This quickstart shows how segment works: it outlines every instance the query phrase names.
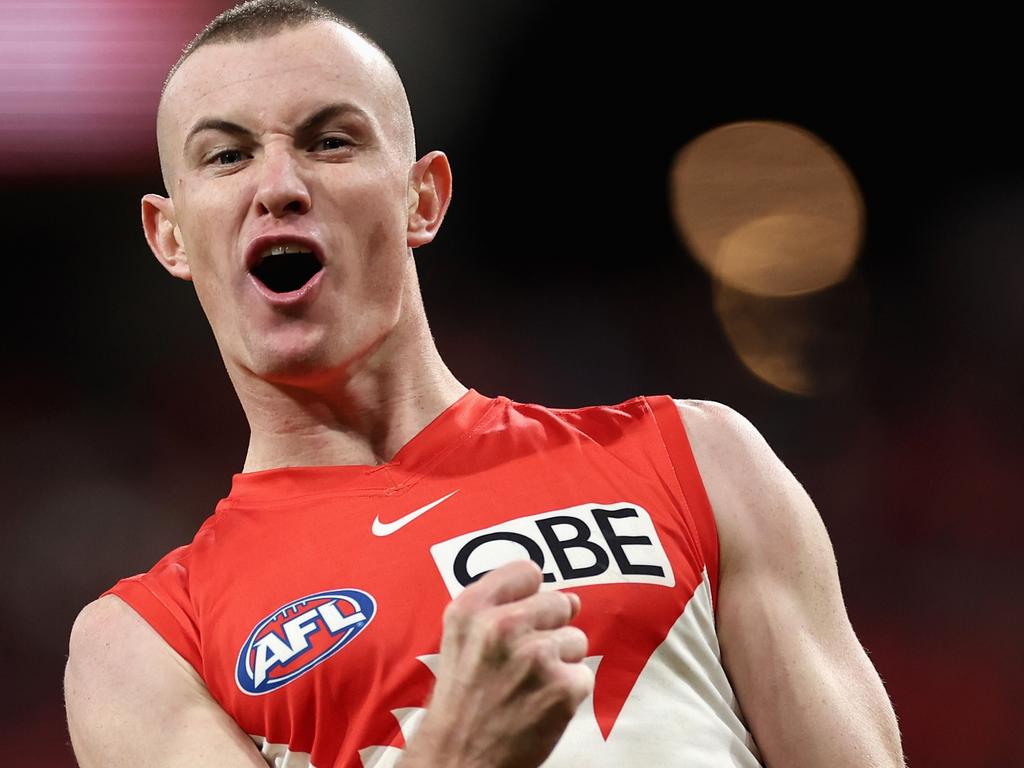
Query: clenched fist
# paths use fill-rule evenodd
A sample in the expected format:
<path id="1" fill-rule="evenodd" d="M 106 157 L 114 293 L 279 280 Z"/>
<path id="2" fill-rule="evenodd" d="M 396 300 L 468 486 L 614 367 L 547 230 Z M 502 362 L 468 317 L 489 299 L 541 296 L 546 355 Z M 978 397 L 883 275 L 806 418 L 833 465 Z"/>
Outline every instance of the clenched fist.
<path id="1" fill-rule="evenodd" d="M 593 691 L 593 672 L 582 663 L 587 651 L 587 638 L 580 629 L 568 624 L 579 611 L 580 600 L 574 593 L 540 592 L 542 572 L 532 561 L 517 561 L 492 571 L 466 589 L 445 609 L 439 673 L 424 720 L 408 746 L 400 768 L 532 768 L 541 764 L 552 751 L 579 704 Z"/>

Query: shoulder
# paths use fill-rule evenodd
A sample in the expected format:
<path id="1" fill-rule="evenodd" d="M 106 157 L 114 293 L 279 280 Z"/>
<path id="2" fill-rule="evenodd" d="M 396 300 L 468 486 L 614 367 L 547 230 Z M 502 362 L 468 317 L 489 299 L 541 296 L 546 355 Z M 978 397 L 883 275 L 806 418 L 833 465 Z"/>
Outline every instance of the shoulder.
<path id="1" fill-rule="evenodd" d="M 180 656 L 132 607 L 115 595 L 105 595 L 85 606 L 78 615 L 71 630 L 66 681 L 79 680 L 112 688 L 139 669 L 157 666 L 167 667 L 184 678 L 201 685 L 201 681 L 191 665 Z"/>
<path id="2" fill-rule="evenodd" d="M 65 670 L 64 689 L 69 731 L 80 765 L 131 764 L 133 759 L 144 760 L 144 746 L 151 748 L 164 727 L 177 721 L 172 702 L 193 699 L 202 695 L 203 686 L 194 670 L 166 644 L 130 606 L 114 595 L 106 595 L 87 605 L 78 616 L 71 631 L 69 656 Z"/>
<path id="3" fill-rule="evenodd" d="M 85 606 L 74 621 L 69 642 L 69 656 L 65 672 L 65 693 L 70 717 L 77 713 L 95 719 L 100 713 L 128 705 L 148 706 L 161 697 L 164 690 L 200 690 L 205 687 L 193 667 L 173 649 L 133 608 L 116 595 L 106 595 Z"/>
<path id="4" fill-rule="evenodd" d="M 753 424 L 744 416 L 729 406 L 713 401 L 686 399 L 674 399 L 686 431 L 695 460 L 711 505 L 719 535 L 723 577 L 729 572 L 745 566 L 767 567 L 784 562 L 795 546 L 824 546 L 827 542 L 819 515 L 801 485 Z"/>
<path id="5" fill-rule="evenodd" d="M 764 490 L 774 482 L 779 482 L 784 466 L 758 430 L 747 418 L 727 405 L 715 401 L 687 399 L 674 399 L 680 418 L 684 425 L 688 440 L 706 486 L 716 486 L 707 489 L 710 497 L 713 489 L 718 497 L 725 495 L 724 501 L 735 502 L 740 495 L 744 496 Z"/>
<path id="6" fill-rule="evenodd" d="M 65 697 L 69 733 L 78 764 L 84 768 L 99 766 L 114 768 L 153 764 L 156 755 L 163 766 L 207 765 L 252 767 L 265 765 L 251 740 L 215 701 L 192 666 L 176 653 L 136 611 L 115 595 L 106 595 L 83 608 L 71 631 L 70 652 L 65 675 Z"/>
<path id="7" fill-rule="evenodd" d="M 159 636 L 137 612 L 122 599 L 112 594 L 107 594 L 91 602 L 81 609 L 72 627 L 70 642 L 72 649 L 80 649 L 95 652 L 98 646 L 103 646 L 128 640 L 148 640 L 152 638 L 160 640 Z"/>
<path id="8" fill-rule="evenodd" d="M 763 437 L 753 424 L 745 416 L 728 406 L 717 401 L 673 398 L 675 404 L 686 429 L 693 451 L 721 457 L 745 458 L 749 460 L 768 460 L 768 453 L 774 456 Z"/>

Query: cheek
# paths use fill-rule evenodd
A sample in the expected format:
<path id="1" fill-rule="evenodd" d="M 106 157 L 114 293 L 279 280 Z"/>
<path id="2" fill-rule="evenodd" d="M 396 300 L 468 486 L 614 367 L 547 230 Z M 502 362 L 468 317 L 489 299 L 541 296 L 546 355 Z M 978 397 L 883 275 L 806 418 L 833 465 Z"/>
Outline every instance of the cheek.
<path id="1" fill-rule="evenodd" d="M 233 264 L 230 243 L 225 237 L 226 221 L 213 206 L 199 208 L 201 213 L 194 215 L 182 226 L 183 238 L 188 256 L 193 286 L 199 301 L 213 329 L 220 329 L 233 313 L 230 308 L 232 280 L 236 280 L 239 268 Z"/>
<path id="2" fill-rule="evenodd" d="M 232 211 L 225 201 L 208 195 L 185 195 L 185 204 L 180 207 L 190 212 L 181 219 L 181 228 L 194 280 L 201 283 L 196 287 L 208 293 L 215 290 L 222 290 L 218 284 L 226 283 L 237 273 L 238 267 L 233 261 L 233 247 L 236 228 L 233 224 Z"/>
<path id="3" fill-rule="evenodd" d="M 367 288 L 377 297 L 387 297 L 400 293 L 409 256 L 404 226 L 392 214 L 383 216 L 378 211 L 378 216 L 370 222 L 369 228 L 365 234 L 362 249 L 364 256 L 363 266 Z"/>
<path id="4" fill-rule="evenodd" d="M 389 163 L 367 168 L 342 186 L 341 193 L 344 197 L 345 208 L 354 215 L 354 221 L 366 222 L 363 232 L 370 232 L 382 225 L 395 236 L 401 231 L 403 242 L 408 216 L 406 208 L 408 204 L 407 175 L 401 168 Z"/>
<path id="5" fill-rule="evenodd" d="M 408 254 L 407 231 L 407 213 L 404 208 L 403 187 L 391 177 L 386 178 L 382 176 L 345 189 L 343 196 L 334 198 L 335 208 L 329 217 L 340 224 L 343 241 L 342 250 L 358 254 L 358 260 L 348 262 L 362 275 L 352 274 L 348 277 L 364 284 L 367 289 L 378 295 L 389 286 L 393 286 L 404 269 Z M 330 227 L 330 219 L 324 223 Z"/>

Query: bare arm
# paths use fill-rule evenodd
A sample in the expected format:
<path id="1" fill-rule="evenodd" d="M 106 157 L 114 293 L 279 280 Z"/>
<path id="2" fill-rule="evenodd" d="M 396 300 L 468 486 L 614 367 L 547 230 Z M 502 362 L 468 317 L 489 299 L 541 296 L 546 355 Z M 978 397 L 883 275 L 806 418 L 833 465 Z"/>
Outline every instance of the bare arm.
<path id="1" fill-rule="evenodd" d="M 753 426 L 736 412 L 718 403 L 688 400 L 677 401 L 716 519 L 720 543 L 720 575 L 717 625 L 724 665 L 768 768 L 901 768 L 904 764 L 896 716 L 880 679 L 851 627 L 842 597 L 835 558 L 828 534 L 811 499 Z"/>
<path id="2" fill-rule="evenodd" d="M 65 674 L 65 693 L 70 736 L 81 768 L 109 768 L 147 766 L 166 768 L 207 765 L 223 768 L 267 768 L 254 743 L 212 698 L 197 673 L 132 608 L 115 596 L 105 596 L 83 608 L 71 633 L 70 655 Z"/>

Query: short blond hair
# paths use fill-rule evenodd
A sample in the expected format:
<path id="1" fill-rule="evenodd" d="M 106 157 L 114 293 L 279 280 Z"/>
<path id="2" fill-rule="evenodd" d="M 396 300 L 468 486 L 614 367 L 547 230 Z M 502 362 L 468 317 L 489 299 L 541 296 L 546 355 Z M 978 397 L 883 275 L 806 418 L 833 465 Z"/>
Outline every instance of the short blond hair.
<path id="1" fill-rule="evenodd" d="M 332 10 L 306 0 L 248 0 L 222 12 L 206 25 L 184 48 L 180 57 L 170 70 L 163 84 L 162 93 L 177 70 L 196 50 L 206 45 L 221 42 L 244 42 L 272 36 L 283 30 L 325 21 L 338 24 L 352 31 L 381 53 L 397 73 L 397 67 L 380 45 L 351 21 Z"/>

